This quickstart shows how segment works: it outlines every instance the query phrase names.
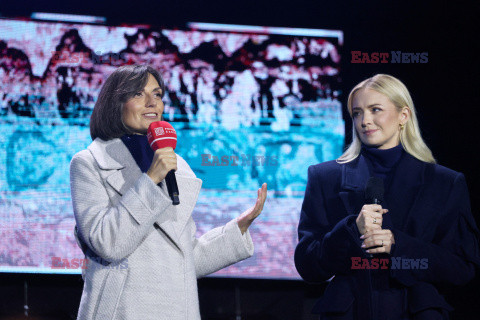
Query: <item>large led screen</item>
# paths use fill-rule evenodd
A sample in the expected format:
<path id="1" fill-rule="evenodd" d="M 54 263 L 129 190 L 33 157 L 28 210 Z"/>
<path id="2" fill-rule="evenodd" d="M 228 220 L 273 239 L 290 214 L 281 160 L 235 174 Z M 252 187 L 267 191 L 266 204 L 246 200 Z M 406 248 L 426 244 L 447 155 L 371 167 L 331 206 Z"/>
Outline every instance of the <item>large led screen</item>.
<path id="1" fill-rule="evenodd" d="M 117 67 L 126 64 L 149 64 L 160 71 L 167 85 L 164 119 L 172 123 L 178 134 L 177 153 L 184 157 L 203 184 L 193 215 L 197 224 L 198 236 L 229 221 L 254 204 L 257 189 L 264 182 L 268 183 L 269 192 L 263 213 L 250 228 L 255 247 L 255 256 L 218 272 L 216 276 L 295 279 L 299 277 L 293 264 L 293 254 L 297 239 L 296 229 L 306 184 L 308 166 L 338 157 L 342 152 L 344 137 L 344 125 L 339 97 L 341 93 L 340 50 L 343 40 L 341 31 L 255 27 L 193 23 L 186 29 L 164 29 L 147 26 L 110 26 L 24 20 L 1 19 L 0 27 L 0 272 L 81 273 L 83 254 L 77 246 L 73 233 L 75 223 L 71 204 L 69 182 L 69 163 L 73 155 L 90 144 L 89 118 L 101 87 L 107 76 Z"/>

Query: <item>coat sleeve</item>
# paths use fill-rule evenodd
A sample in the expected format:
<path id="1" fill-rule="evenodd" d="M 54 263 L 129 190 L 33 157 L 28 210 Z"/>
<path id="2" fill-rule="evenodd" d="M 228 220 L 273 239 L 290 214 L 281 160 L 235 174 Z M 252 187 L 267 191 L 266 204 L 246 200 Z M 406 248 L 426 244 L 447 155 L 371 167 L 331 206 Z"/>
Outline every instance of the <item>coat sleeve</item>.
<path id="1" fill-rule="evenodd" d="M 466 283 L 474 277 L 475 271 L 475 265 L 480 267 L 480 259 L 478 243 L 479 233 L 471 212 L 467 186 L 463 174 L 457 173 L 448 197 L 444 205 L 445 214 L 439 224 L 432 242 L 428 242 L 410 235 L 399 230 L 392 230 L 395 238 L 395 244 L 391 251 L 392 263 L 396 259 L 400 260 L 418 259 L 426 261 L 426 268 L 390 268 L 391 276 L 406 286 L 410 286 L 422 281 L 433 283 L 461 285 Z"/>
<path id="2" fill-rule="evenodd" d="M 308 170 L 308 179 L 298 227 L 299 241 L 295 251 L 295 263 L 298 273 L 307 281 L 318 282 L 327 280 L 336 274 L 347 274 L 351 272 L 351 257 L 365 255 L 361 249 L 360 234 L 356 225 L 356 215 L 344 215 L 340 212 L 327 212 L 327 206 L 326 202 L 332 200 L 326 198 L 322 185 L 334 185 L 333 181 L 327 181 L 321 182 L 322 176 L 315 166 L 310 166 Z"/>
<path id="3" fill-rule="evenodd" d="M 110 262 L 117 262 L 125 258 L 133 252 L 152 229 L 155 221 L 171 204 L 167 196 L 146 174 L 142 174 L 138 180 L 123 194 L 119 202 L 113 206 L 111 202 L 99 173 L 99 169 L 89 151 L 85 151 L 73 156 L 70 167 L 70 177 L 72 201 L 79 238 L 96 254 L 103 259 Z"/>
<path id="4" fill-rule="evenodd" d="M 225 225 L 211 230 L 197 239 L 195 235 L 196 233 L 196 226 L 191 217 L 191 231 L 193 246 L 195 266 L 197 278 L 210 274 L 230 265 L 252 256 L 254 252 L 254 246 L 250 234 L 248 230 L 242 235 L 241 231 L 237 223 L 237 219 L 233 219 Z"/>

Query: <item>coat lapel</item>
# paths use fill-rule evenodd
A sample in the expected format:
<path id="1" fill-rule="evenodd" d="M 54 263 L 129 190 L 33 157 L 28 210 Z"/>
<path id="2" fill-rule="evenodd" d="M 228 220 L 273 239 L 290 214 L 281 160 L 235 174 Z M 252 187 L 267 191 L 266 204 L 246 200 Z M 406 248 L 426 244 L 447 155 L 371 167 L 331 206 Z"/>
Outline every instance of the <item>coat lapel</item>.
<path id="1" fill-rule="evenodd" d="M 425 187 L 426 175 L 430 172 L 428 168 L 434 168 L 427 163 L 421 161 L 408 154 L 404 154 L 401 159 L 395 171 L 387 197 L 387 202 L 390 212 L 387 214 L 394 215 L 399 215 L 402 217 L 400 225 L 395 225 L 395 227 L 405 231 L 405 226 L 410 224 L 415 215 L 425 211 L 421 208 L 425 203 L 422 199 L 425 194 Z M 394 220 L 399 221 L 399 219 Z"/>
<path id="2" fill-rule="evenodd" d="M 111 187 L 121 196 L 135 183 L 142 174 L 140 169 L 127 148 L 120 139 L 114 139 L 107 141 L 96 139 L 88 148 L 103 172 L 102 176 Z M 165 213 L 155 222 L 180 249 L 179 238 L 190 217 L 198 197 L 203 180 L 197 179 L 182 159 L 178 164 L 178 169 L 176 173 L 177 182 L 179 189 L 180 205 L 176 206 L 170 206 Z M 169 193 L 164 182 L 160 186 L 167 195 Z"/>
<path id="3" fill-rule="evenodd" d="M 369 170 L 366 161 L 362 155 L 359 155 L 355 160 L 345 164 L 342 168 L 342 179 L 341 188 L 339 195 L 344 205 L 348 215 L 357 214 L 364 202 L 364 190 L 369 177 Z"/>
<path id="4" fill-rule="evenodd" d="M 104 172 L 103 176 L 112 188 L 121 195 L 125 193 L 131 185 L 141 174 L 141 172 L 127 148 L 120 139 L 115 139 L 107 141 L 96 139 L 88 148 L 91 152 L 97 163 Z"/>
<path id="5" fill-rule="evenodd" d="M 171 229 L 169 236 L 180 245 L 180 238 L 191 216 L 191 214 L 195 206 L 202 184 L 202 180 L 193 176 L 183 175 L 179 172 L 178 174 L 176 173 L 177 184 L 179 189 L 179 195 L 180 205 L 168 207 L 170 220 L 163 219 L 163 221 L 157 220 L 157 223 L 162 229 L 167 230 Z M 168 195 L 168 190 L 163 182 L 162 187 Z"/>
<path id="6" fill-rule="evenodd" d="M 425 192 L 424 185 L 428 164 L 421 161 L 406 153 L 402 156 L 395 170 L 394 175 L 391 181 L 391 185 L 386 191 L 384 207 L 390 210 L 384 217 L 383 228 L 388 229 L 393 228 L 392 215 L 400 215 L 404 216 L 402 225 L 394 226 L 401 229 L 408 228 L 412 228 L 412 217 L 415 213 L 422 212 L 422 197 Z M 346 209 L 348 214 L 357 214 L 365 202 L 364 196 L 364 192 L 369 176 L 370 176 L 366 160 L 361 154 L 357 159 L 344 165 L 343 165 L 341 191 L 338 193 Z"/>

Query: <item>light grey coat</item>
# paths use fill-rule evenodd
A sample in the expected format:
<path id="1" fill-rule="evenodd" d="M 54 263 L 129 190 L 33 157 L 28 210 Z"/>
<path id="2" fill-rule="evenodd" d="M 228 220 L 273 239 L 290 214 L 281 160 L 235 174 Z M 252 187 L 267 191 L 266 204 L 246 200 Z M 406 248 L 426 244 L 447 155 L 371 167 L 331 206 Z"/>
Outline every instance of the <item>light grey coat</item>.
<path id="1" fill-rule="evenodd" d="M 83 271 L 84 287 L 77 319 L 152 319 L 181 320 L 200 319 L 197 285 L 197 278 L 206 275 L 251 256 L 253 252 L 253 244 L 248 231 L 242 235 L 235 218 L 224 226 L 211 230 L 198 239 L 194 236 L 197 230 L 191 214 L 196 203 L 202 182 L 195 175 L 183 158 L 177 155 L 177 167 L 176 176 L 179 189 L 180 205 L 173 207 L 164 183 L 159 187 L 144 173 L 139 168 L 127 148 L 120 139 L 104 141 L 97 138 L 90 146 L 73 157 L 70 170 L 72 199 L 76 223 L 77 238 L 88 260 L 87 268 Z"/>

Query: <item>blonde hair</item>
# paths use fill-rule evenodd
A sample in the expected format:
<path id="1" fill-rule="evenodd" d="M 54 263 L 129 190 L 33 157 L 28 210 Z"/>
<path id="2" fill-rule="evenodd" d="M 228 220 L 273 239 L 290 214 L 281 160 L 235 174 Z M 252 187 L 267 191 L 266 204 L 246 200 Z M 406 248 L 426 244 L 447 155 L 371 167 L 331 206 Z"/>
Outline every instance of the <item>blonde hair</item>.
<path id="1" fill-rule="evenodd" d="M 378 74 L 363 81 L 353 88 L 349 95 L 347 106 L 350 116 L 352 116 L 352 105 L 354 96 L 357 91 L 368 88 L 376 91 L 386 96 L 396 107 L 399 112 L 406 106 L 410 112 L 410 116 L 404 126 L 400 133 L 400 141 L 405 151 L 414 157 L 422 161 L 432 163 L 436 163 L 431 151 L 425 143 L 421 135 L 414 105 L 409 92 L 405 85 L 399 80 L 392 76 L 384 74 Z M 355 126 L 352 124 L 352 142 L 342 155 L 336 161 L 339 163 L 347 163 L 357 158 L 361 150 L 361 142 L 356 132 Z"/>

